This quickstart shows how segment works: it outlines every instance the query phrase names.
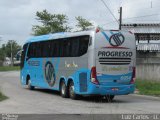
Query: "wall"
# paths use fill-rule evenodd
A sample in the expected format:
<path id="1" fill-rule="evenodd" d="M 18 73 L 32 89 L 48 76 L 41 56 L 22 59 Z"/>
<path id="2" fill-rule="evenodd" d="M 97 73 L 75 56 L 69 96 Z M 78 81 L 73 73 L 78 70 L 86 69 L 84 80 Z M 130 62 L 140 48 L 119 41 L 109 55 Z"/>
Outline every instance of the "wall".
<path id="1" fill-rule="evenodd" d="M 153 80 L 160 81 L 160 53 L 158 52 L 137 52 L 137 58 L 136 73 L 136 77 L 141 79 L 144 80 L 144 79 L 147 80 Z"/>

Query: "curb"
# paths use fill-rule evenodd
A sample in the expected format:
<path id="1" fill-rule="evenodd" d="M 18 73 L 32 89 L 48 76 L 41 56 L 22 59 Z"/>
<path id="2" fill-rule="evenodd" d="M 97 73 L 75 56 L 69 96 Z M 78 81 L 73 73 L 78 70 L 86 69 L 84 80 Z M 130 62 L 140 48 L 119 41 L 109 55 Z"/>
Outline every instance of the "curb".
<path id="1" fill-rule="evenodd" d="M 131 96 L 135 96 L 139 97 L 148 98 L 156 100 L 160 100 L 160 97 L 153 96 L 145 95 L 134 94 L 130 94 Z"/>
<path id="2" fill-rule="evenodd" d="M 20 70 L 11 70 L 9 71 L 0 71 L 0 73 L 4 73 L 9 72 L 9 73 L 14 72 L 20 72 Z"/>

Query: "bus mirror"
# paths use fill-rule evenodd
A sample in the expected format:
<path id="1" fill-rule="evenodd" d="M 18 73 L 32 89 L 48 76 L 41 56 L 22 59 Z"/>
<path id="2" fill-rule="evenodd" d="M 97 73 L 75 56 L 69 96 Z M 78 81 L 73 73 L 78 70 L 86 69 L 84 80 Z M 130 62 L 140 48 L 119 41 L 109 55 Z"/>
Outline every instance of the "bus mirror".
<path id="1" fill-rule="evenodd" d="M 28 55 L 26 58 L 26 61 L 30 60 L 29 59 Z"/>

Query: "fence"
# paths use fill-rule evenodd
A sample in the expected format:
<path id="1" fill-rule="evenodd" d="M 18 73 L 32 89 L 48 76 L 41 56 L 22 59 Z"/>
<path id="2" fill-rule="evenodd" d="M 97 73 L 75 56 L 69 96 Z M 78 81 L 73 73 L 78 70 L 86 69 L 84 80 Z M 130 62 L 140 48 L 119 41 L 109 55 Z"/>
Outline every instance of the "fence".
<path id="1" fill-rule="evenodd" d="M 153 80 L 160 81 L 160 53 L 158 52 L 152 52 L 154 53 L 148 52 L 137 52 L 137 58 L 136 73 L 136 77 L 143 80 Z"/>

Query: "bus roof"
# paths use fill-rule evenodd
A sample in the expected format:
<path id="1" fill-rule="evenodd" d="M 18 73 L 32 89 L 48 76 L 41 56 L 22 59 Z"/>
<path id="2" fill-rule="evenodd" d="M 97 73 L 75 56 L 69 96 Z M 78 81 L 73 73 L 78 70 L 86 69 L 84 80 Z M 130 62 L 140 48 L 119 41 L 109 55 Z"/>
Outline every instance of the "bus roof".
<path id="1" fill-rule="evenodd" d="M 62 32 L 50 34 L 42 35 L 38 36 L 34 36 L 28 39 L 26 43 L 35 42 L 41 41 L 52 40 L 62 38 L 73 37 L 87 35 L 92 35 L 97 31 L 95 30 L 88 30 L 90 31 L 86 31 L 74 32 Z M 114 30 L 99 30 L 100 32 L 103 31 L 116 31 Z M 132 32 L 122 30 L 120 31 L 127 32 L 131 33 Z M 115 30 L 118 31 L 120 30 Z"/>
<path id="2" fill-rule="evenodd" d="M 36 42 L 40 41 L 51 40 L 61 38 L 73 37 L 77 36 L 86 35 L 92 35 L 90 34 L 94 32 L 92 31 L 84 31 L 80 32 L 62 32 L 51 34 L 36 36 L 32 37 L 26 41 L 28 42 L 26 43 L 32 42 Z"/>

